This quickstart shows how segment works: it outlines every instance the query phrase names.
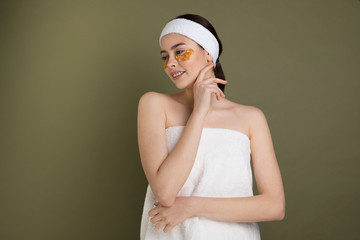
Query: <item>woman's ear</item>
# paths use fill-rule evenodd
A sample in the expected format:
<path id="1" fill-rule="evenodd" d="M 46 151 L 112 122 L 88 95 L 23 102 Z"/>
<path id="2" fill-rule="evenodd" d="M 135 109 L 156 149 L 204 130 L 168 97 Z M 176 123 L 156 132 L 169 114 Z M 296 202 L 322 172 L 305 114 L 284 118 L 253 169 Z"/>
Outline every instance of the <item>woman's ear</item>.
<path id="1" fill-rule="evenodd" d="M 213 61 L 213 57 L 206 51 L 206 58 L 208 63 L 212 62 Z"/>

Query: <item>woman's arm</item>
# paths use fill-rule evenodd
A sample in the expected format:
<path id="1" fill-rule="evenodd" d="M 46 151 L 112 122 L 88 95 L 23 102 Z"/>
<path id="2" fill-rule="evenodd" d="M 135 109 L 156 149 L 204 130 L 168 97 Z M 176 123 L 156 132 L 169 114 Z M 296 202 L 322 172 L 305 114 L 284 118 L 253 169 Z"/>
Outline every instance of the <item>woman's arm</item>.
<path id="1" fill-rule="evenodd" d="M 256 182 L 259 195 L 247 197 L 229 198 L 217 198 L 193 197 L 195 215 L 221 221 L 248 222 L 268 221 L 277 220 L 282 220 L 285 215 L 285 198 L 282 180 L 280 171 L 276 157 L 268 124 L 265 115 L 259 108 L 250 106 L 249 114 L 251 154 Z"/>
<path id="2" fill-rule="evenodd" d="M 217 83 L 227 84 L 225 80 L 213 77 L 213 62 L 202 67 L 193 85 L 194 103 L 193 110 L 179 139 L 169 155 L 167 147 L 165 127 L 166 123 L 165 101 L 163 95 L 153 92 L 146 93 L 140 98 L 138 106 L 138 141 L 141 160 L 146 177 L 155 196 L 164 206 L 170 206 L 174 203 L 178 193 L 185 183 L 192 169 L 197 153 L 206 116 L 210 108 L 211 99 L 213 92 L 218 100 L 225 96 L 217 85 Z"/>
<path id="3" fill-rule="evenodd" d="M 188 120 L 181 136 L 170 154 L 168 152 L 165 129 L 166 121 L 166 117 L 161 94 L 154 92 L 148 92 L 140 98 L 138 106 L 138 138 L 139 150 L 142 164 L 146 177 L 157 200 L 164 206 L 171 206 L 174 202 L 178 193 L 187 180 L 193 166 L 196 156 L 206 114 L 197 111 L 193 112 Z"/>
<path id="4" fill-rule="evenodd" d="M 193 205 L 193 216 L 203 217 L 219 221 L 236 222 L 250 222 L 273 221 L 279 221 L 283 219 L 285 215 L 284 205 L 277 199 L 270 196 L 262 195 L 255 195 L 257 196 L 232 198 L 219 198 L 199 197 L 193 196 L 191 201 Z"/>

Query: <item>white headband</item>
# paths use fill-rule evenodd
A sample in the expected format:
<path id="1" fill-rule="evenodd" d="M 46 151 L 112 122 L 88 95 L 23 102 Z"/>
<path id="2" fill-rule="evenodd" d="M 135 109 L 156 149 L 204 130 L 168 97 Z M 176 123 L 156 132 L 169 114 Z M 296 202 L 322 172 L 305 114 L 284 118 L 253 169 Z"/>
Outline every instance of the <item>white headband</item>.
<path id="1" fill-rule="evenodd" d="M 213 34 L 207 29 L 200 24 L 190 20 L 182 18 L 178 18 L 172 20 L 166 24 L 160 35 L 159 44 L 161 43 L 161 38 L 165 35 L 171 33 L 177 33 L 185 36 L 191 39 L 196 42 L 200 45 L 208 52 L 212 55 L 214 64 L 214 68 L 216 65 L 216 61 L 219 55 L 219 44 L 217 40 Z"/>

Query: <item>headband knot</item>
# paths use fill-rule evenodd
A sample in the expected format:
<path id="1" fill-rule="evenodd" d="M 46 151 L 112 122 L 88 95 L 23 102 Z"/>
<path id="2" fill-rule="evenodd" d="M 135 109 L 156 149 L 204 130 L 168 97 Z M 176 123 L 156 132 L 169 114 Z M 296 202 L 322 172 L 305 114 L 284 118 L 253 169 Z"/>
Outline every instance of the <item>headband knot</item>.
<path id="1" fill-rule="evenodd" d="M 206 28 L 200 24 L 190 20 L 183 18 L 176 18 L 167 23 L 163 29 L 160 36 L 159 41 L 159 45 L 161 42 L 161 38 L 165 35 L 172 33 L 177 33 L 185 36 L 191 39 L 203 47 L 213 58 L 214 66 L 215 68 L 219 55 L 219 44 L 215 36 Z"/>

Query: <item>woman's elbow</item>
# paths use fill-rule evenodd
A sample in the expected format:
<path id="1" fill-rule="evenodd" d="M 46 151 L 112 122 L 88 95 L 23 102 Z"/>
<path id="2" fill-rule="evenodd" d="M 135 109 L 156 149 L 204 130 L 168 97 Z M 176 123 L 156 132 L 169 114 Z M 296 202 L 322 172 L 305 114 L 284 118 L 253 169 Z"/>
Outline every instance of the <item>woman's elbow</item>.
<path id="1" fill-rule="evenodd" d="M 159 203 L 163 206 L 167 207 L 171 207 L 174 203 L 176 199 L 176 197 L 162 194 L 159 194 L 158 198 L 157 199 Z"/>
<path id="2" fill-rule="evenodd" d="M 271 199 L 269 202 L 268 208 L 269 210 L 269 220 L 272 221 L 280 221 L 284 219 L 285 217 L 285 202 L 284 200 L 277 197 L 271 197 Z"/>
<path id="3" fill-rule="evenodd" d="M 276 215 L 275 218 L 276 221 L 282 221 L 285 217 L 285 204 L 283 203 L 281 203 L 277 209 Z"/>

